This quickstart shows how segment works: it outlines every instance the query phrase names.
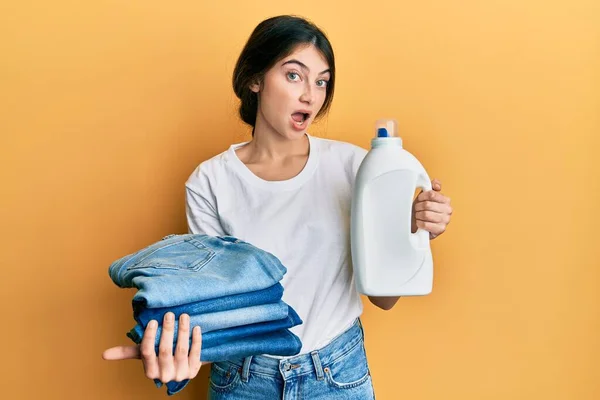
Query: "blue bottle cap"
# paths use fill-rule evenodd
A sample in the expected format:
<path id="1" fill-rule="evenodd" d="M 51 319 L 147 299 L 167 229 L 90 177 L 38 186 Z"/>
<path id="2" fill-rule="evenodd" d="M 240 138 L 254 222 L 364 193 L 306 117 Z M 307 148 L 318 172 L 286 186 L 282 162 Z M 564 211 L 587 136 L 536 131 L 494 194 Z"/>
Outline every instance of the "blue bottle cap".
<path id="1" fill-rule="evenodd" d="M 389 136 L 388 132 L 386 128 L 380 127 L 377 132 L 377 137 L 387 137 Z"/>
<path id="2" fill-rule="evenodd" d="M 375 127 L 376 133 L 376 138 L 393 138 L 398 137 L 398 125 L 396 120 L 392 119 L 380 119 L 376 121 Z"/>

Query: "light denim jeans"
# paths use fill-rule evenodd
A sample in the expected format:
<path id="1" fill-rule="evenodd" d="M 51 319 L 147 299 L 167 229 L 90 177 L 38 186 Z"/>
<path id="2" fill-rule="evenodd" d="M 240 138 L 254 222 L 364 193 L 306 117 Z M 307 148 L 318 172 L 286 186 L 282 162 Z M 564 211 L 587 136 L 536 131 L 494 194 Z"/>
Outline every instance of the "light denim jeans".
<path id="1" fill-rule="evenodd" d="M 201 301 L 251 292 L 268 288 L 280 282 L 287 270 L 275 256 L 250 244 L 229 236 L 219 237 L 197 234 L 182 234 L 180 235 L 169 235 L 145 248 L 121 258 L 112 263 L 109 268 L 110 277 L 117 286 L 124 288 L 138 288 L 132 300 L 134 310 L 177 306 Z"/>
<path id="2" fill-rule="evenodd" d="M 252 356 L 213 363 L 211 367 L 208 398 L 212 400 L 297 400 L 304 399 L 343 400 L 374 400 L 375 396 L 370 371 L 368 366 L 364 344 L 364 333 L 359 318 L 351 327 L 324 347 L 309 353 L 282 359 L 261 355 Z"/>
<path id="3" fill-rule="evenodd" d="M 140 307 L 138 302 L 136 309 L 134 306 L 134 318 L 140 325 L 145 327 L 149 321 L 153 320 L 162 321 L 166 312 L 172 312 L 177 316 L 184 313 L 191 315 L 214 313 L 217 312 L 266 304 L 275 303 L 281 300 L 283 293 L 283 286 L 279 283 L 268 288 L 261 290 L 233 295 L 229 295 L 222 297 L 175 306 L 156 308 L 150 308 Z"/>

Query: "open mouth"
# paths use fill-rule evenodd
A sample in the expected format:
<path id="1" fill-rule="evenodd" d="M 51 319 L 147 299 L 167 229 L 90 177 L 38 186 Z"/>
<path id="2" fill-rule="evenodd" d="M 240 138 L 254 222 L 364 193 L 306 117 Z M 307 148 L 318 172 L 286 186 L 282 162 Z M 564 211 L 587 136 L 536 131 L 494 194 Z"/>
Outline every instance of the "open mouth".
<path id="1" fill-rule="evenodd" d="M 310 113 L 298 112 L 292 114 L 292 118 L 297 125 L 299 126 L 303 125 L 306 120 L 310 117 Z"/>

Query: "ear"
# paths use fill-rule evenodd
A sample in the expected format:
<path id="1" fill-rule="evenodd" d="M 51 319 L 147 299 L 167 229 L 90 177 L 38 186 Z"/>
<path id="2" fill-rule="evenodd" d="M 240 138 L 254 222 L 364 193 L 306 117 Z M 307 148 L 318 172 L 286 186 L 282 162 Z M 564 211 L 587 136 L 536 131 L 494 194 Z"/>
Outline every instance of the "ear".
<path id="1" fill-rule="evenodd" d="M 261 86 L 262 86 L 260 77 L 256 77 L 256 75 L 251 81 L 250 86 L 249 84 L 249 89 L 253 92 L 258 94 L 260 92 Z"/>
<path id="2" fill-rule="evenodd" d="M 255 81 L 249 86 L 249 87 L 252 92 L 257 93 L 260 91 L 260 86 L 259 82 Z"/>

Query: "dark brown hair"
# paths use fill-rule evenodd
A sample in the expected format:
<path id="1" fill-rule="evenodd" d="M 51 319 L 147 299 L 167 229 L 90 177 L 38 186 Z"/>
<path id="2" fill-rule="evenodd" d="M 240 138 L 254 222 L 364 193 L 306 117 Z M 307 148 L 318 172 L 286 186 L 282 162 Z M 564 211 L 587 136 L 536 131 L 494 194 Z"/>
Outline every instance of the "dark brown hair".
<path id="1" fill-rule="evenodd" d="M 233 75 L 233 88 L 236 95 L 240 100 L 239 114 L 242 120 L 254 128 L 258 109 L 258 95 L 249 88 L 253 83 L 261 82 L 265 74 L 273 65 L 293 52 L 298 45 L 305 45 L 312 44 L 319 50 L 327 61 L 330 71 L 330 78 L 327 85 L 325 101 L 315 118 L 325 115 L 330 108 L 333 97 L 335 80 L 335 62 L 333 49 L 326 35 L 313 23 L 301 17 L 283 15 L 264 20 L 255 28 L 244 47 L 237 61 Z"/>

